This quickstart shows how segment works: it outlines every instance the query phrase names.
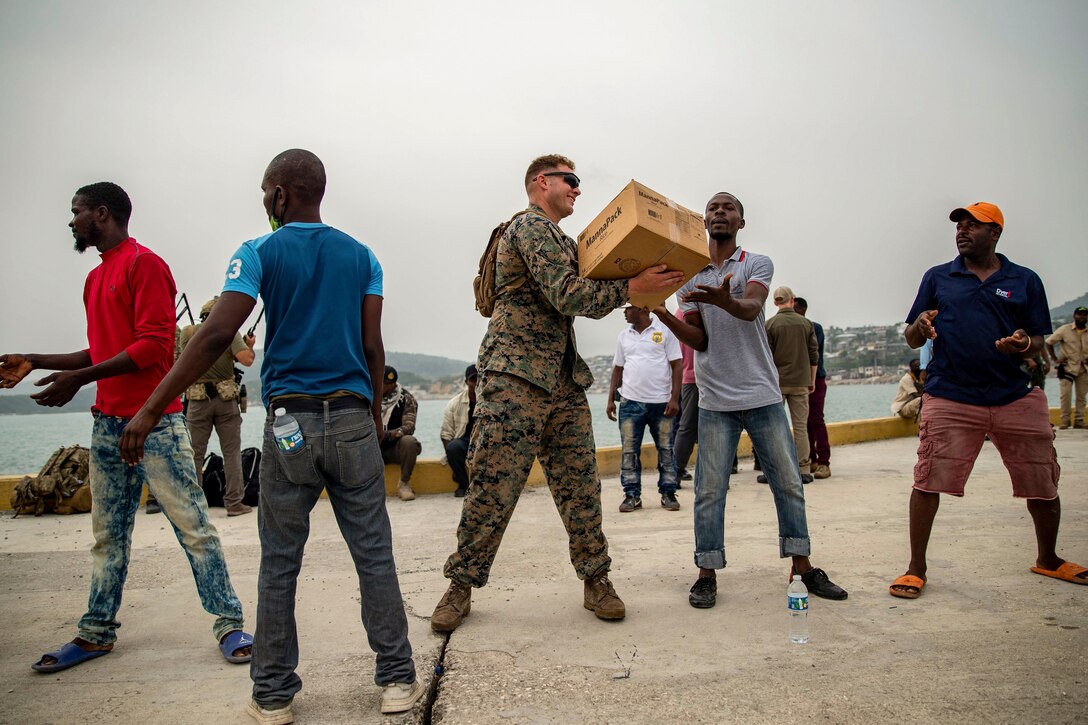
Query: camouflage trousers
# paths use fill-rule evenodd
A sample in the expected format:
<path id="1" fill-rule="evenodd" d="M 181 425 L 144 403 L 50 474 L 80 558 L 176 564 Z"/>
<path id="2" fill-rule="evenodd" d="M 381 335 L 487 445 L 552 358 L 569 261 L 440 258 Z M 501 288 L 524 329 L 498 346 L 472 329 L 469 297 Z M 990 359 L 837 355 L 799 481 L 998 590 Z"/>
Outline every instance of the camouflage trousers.
<path id="1" fill-rule="evenodd" d="M 585 393 L 568 375 L 561 376 L 560 388 L 551 393 L 518 377 L 504 373 L 486 372 L 480 376 L 468 458 L 470 482 L 457 532 L 458 550 L 448 558 L 443 571 L 447 578 L 477 587 L 485 585 L 504 532 L 529 474 L 534 457 L 538 457 L 569 538 L 569 555 L 579 578 L 586 579 L 608 571 L 611 563 L 602 527 L 601 486 L 597 469 L 591 417 Z"/>

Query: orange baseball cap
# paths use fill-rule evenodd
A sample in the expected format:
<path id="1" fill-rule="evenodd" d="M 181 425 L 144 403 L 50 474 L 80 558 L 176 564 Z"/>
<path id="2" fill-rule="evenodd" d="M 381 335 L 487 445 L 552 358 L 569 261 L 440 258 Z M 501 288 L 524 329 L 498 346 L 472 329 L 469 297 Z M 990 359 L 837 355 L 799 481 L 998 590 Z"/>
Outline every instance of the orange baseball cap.
<path id="1" fill-rule="evenodd" d="M 950 214 L 950 220 L 954 222 L 958 221 L 964 212 L 981 222 L 988 223 L 994 223 L 1003 228 L 1004 224 L 1003 215 L 1000 209 L 996 205 L 986 202 L 977 202 L 967 207 L 954 209 Z"/>

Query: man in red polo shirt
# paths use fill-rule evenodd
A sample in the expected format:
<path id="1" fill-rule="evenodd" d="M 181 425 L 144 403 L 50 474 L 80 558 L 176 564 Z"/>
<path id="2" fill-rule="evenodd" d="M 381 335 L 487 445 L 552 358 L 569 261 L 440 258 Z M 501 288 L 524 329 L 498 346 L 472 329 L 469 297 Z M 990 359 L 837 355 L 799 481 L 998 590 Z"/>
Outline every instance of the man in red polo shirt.
<path id="1" fill-rule="evenodd" d="M 113 183 L 101 182 L 80 188 L 73 197 L 71 227 L 80 254 L 93 245 L 103 260 L 88 276 L 84 289 L 89 348 L 68 354 L 12 354 L 0 356 L 0 387 L 12 388 L 34 369 L 58 370 L 35 383 L 46 388 L 32 397 L 42 406 L 65 406 L 82 386 L 97 381 L 90 460 L 94 544 L 88 610 L 78 624 L 78 637 L 31 665 L 38 672 L 56 672 L 111 652 L 120 623 L 116 620 L 127 570 L 133 524 L 145 483 L 158 499 L 188 557 L 204 609 L 217 617 L 212 629 L 225 658 L 232 663 L 249 662 L 252 637 L 243 631 L 243 611 L 228 574 L 216 529 L 209 519 L 205 498 L 198 483 L 193 455 L 180 401 L 174 400 L 148 439 L 144 461 L 132 467 L 122 462 L 117 445 L 124 427 L 170 368 L 173 358 L 175 285 L 168 267 L 158 256 L 129 236 L 127 229 L 132 204 L 123 189 Z"/>

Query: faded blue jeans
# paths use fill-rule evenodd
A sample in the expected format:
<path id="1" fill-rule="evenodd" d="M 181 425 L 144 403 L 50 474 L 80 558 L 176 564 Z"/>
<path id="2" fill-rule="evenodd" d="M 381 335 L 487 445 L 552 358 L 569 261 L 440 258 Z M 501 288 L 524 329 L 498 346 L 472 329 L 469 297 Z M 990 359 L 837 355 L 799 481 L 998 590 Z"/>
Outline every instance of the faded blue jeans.
<path id="1" fill-rule="evenodd" d="M 131 551 L 131 536 L 144 484 L 158 500 L 189 560 L 201 602 L 205 610 L 217 616 L 212 631 L 217 641 L 230 632 L 242 629 L 243 621 L 242 607 L 232 586 L 217 532 L 209 517 L 205 496 L 198 482 L 190 440 L 183 413 L 166 414 L 146 438 L 142 463 L 131 467 L 121 460 L 118 447 L 121 434 L 129 419 L 104 415 L 95 411 L 92 431 L 89 474 L 92 497 L 92 529 L 95 541 L 91 551 L 93 563 L 87 612 L 78 623 L 79 637 L 97 644 L 113 644 L 120 624 L 115 618 L 119 609 Z"/>
<path id="2" fill-rule="evenodd" d="M 625 496 L 641 496 L 641 450 L 644 432 L 648 428 L 657 450 L 658 486 L 659 494 L 674 493 L 677 489 L 677 472 L 673 458 L 672 431 L 677 417 L 664 415 L 667 403 L 643 403 L 621 398 L 618 413 L 618 419 L 622 445 L 621 472 L 621 483 Z"/>
<path id="3" fill-rule="evenodd" d="M 699 408 L 699 442 L 694 482 L 695 492 L 694 521 L 696 548 L 694 557 L 696 566 L 708 569 L 720 569 L 726 566 L 724 544 L 725 508 L 731 470 L 741 432 L 747 431 L 770 484 L 778 519 L 780 557 L 809 556 L 810 550 L 804 495 L 790 424 L 782 404 L 775 404 L 746 411 L 720 412 Z"/>
<path id="4" fill-rule="evenodd" d="M 299 653 L 295 616 L 296 585 L 310 528 L 309 514 L 325 489 L 337 522 L 353 560 L 359 578 L 362 622 L 371 648 L 377 655 L 375 681 L 379 685 L 414 682 L 416 678 L 405 613 L 393 556 L 390 525 L 385 505 L 384 465 L 374 429 L 374 421 L 366 401 L 347 397 L 330 399 L 285 399 L 276 403 L 296 419 L 304 436 L 304 448 L 286 455 L 277 448 L 272 430 L 274 416 L 270 411 L 265 424 L 258 519 L 261 559 L 258 587 L 258 612 L 251 672 L 254 700 L 264 708 L 279 708 L 291 701 L 303 684 L 296 671 Z"/>

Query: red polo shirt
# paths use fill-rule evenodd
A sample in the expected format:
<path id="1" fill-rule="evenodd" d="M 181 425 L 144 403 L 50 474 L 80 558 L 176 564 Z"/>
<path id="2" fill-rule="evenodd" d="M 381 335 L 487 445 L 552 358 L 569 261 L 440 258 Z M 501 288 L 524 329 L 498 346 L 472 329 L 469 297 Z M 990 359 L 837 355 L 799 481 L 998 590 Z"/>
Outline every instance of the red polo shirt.
<path id="1" fill-rule="evenodd" d="M 173 362 L 176 320 L 174 315 L 176 287 L 168 266 L 153 252 L 130 238 L 101 255 L 102 263 L 90 272 L 85 283 L 84 300 L 87 314 L 88 350 L 93 364 L 99 364 L 125 351 L 140 369 L 132 373 L 98 380 L 95 408 L 108 416 L 133 417 L 169 370 Z M 165 414 L 182 411 L 181 400 L 175 400 L 164 410 Z"/>

